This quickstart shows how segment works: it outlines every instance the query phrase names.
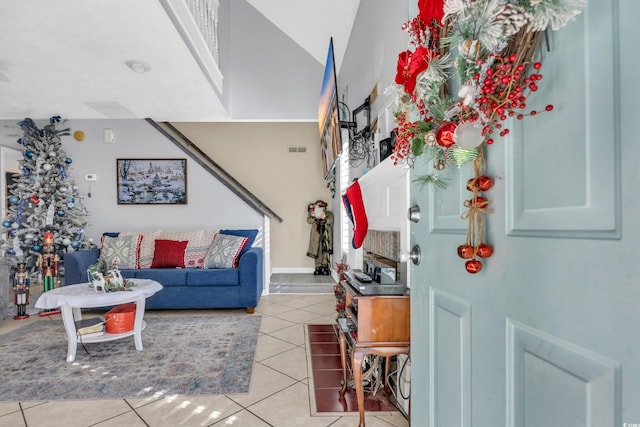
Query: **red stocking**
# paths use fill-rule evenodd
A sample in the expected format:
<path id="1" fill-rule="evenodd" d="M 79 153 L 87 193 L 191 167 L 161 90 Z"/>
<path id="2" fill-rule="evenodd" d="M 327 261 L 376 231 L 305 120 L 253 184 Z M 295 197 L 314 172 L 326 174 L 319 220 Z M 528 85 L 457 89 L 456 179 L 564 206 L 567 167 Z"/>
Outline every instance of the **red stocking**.
<path id="1" fill-rule="evenodd" d="M 354 183 L 346 189 L 345 193 L 342 196 L 343 203 L 346 209 L 347 214 L 354 225 L 353 230 L 353 238 L 352 245 L 354 249 L 361 247 L 368 230 L 368 223 L 361 191 L 359 183 L 356 178 Z"/>

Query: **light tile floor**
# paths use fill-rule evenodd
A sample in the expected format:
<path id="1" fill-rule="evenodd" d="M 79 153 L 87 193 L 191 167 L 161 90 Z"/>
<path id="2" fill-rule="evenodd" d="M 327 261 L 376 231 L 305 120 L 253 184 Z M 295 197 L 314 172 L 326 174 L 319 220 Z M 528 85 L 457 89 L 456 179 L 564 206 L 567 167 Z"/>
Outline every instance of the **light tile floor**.
<path id="1" fill-rule="evenodd" d="M 88 427 L 163 427 L 190 426 L 277 427 L 303 426 L 308 427 L 338 427 L 357 426 L 358 413 L 337 414 L 316 413 L 310 393 L 304 323 L 329 324 L 335 321 L 335 300 L 333 294 L 286 294 L 278 293 L 262 297 L 256 311 L 262 318 L 252 375 L 250 391 L 245 394 L 198 396 L 167 396 L 160 398 L 137 399 L 0 403 L 0 427 Z M 398 412 L 386 413 L 367 412 L 365 424 L 369 427 L 407 427 L 409 422 Z M 221 315 L 230 314 L 249 315 L 243 310 L 201 310 L 197 311 L 148 311 L 147 316 Z M 0 335 L 24 325 L 24 322 L 41 321 L 37 315 L 29 319 L 17 321 L 10 318 L 0 322 Z"/>

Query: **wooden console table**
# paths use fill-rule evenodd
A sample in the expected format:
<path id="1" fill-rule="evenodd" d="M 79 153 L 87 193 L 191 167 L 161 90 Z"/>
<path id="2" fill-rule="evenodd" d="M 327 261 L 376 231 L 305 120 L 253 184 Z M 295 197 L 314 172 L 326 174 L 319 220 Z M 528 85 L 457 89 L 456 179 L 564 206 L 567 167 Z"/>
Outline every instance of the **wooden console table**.
<path id="1" fill-rule="evenodd" d="M 388 384 L 386 380 L 389 373 L 389 360 L 391 356 L 402 354 L 408 354 L 410 349 L 410 299 L 408 294 L 398 295 L 377 294 L 373 295 L 364 295 L 347 281 L 343 280 L 339 282 L 346 292 L 346 303 L 345 310 L 347 318 L 338 320 L 342 366 L 343 372 L 343 386 L 339 393 L 344 397 L 348 382 L 347 355 L 347 345 L 351 348 L 351 363 L 355 385 L 360 419 L 358 427 L 365 427 L 364 408 L 364 393 L 362 379 L 362 365 L 364 357 L 369 354 L 379 355 L 386 358 L 385 369 L 385 390 L 389 392 Z"/>

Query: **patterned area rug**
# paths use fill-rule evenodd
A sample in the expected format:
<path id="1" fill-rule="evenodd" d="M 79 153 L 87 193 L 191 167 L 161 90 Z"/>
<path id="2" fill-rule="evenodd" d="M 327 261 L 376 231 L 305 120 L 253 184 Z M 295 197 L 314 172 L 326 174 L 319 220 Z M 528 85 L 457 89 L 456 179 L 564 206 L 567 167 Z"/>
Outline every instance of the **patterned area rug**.
<path id="1" fill-rule="evenodd" d="M 41 320 L 0 336 L 0 401 L 44 401 L 68 399 L 114 399 L 176 394 L 189 395 L 248 393 L 261 317 L 253 315 L 229 317 L 146 318 L 147 326 L 142 334 L 144 351 L 136 352 L 133 336 L 113 341 L 85 345 L 88 354 L 79 344 L 75 363 L 66 363 L 67 344 L 61 320 Z"/>

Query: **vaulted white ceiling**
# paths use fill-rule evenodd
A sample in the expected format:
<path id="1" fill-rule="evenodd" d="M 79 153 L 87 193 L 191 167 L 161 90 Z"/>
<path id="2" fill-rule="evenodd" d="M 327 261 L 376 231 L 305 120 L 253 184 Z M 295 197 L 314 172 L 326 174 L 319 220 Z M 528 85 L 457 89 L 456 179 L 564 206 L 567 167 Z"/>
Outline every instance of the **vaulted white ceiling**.
<path id="1" fill-rule="evenodd" d="M 224 82 L 222 93 L 216 92 L 203 73 L 158 0 L 60 0 L 52 1 L 30 0 L 1 0 L 0 5 L 0 119 L 45 118 L 55 115 L 73 119 L 130 118 L 151 118 L 158 121 L 260 121 L 317 120 L 316 109 L 329 38 L 333 36 L 337 66 L 341 64 L 360 0 L 221 0 L 219 29 L 221 66 Z M 135 73 L 124 64 L 128 60 L 139 60 L 151 67 L 147 73 Z M 284 97 L 291 96 L 288 102 L 273 102 Z"/>

